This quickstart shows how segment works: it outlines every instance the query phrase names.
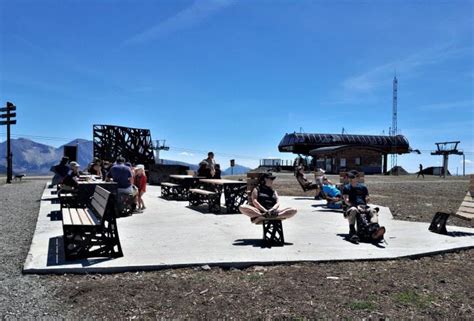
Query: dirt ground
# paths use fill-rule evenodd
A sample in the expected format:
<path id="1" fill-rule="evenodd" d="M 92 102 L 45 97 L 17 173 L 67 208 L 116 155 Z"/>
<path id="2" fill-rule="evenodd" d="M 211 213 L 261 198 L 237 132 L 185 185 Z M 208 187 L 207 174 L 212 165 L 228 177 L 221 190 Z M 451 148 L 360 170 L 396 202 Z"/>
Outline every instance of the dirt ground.
<path id="1" fill-rule="evenodd" d="M 204 267 L 103 275 L 22 275 L 21 268 L 27 254 L 36 222 L 40 196 L 45 182 L 40 180 L 26 180 L 21 183 L 0 186 L 0 265 L 0 315 L 4 318 L 47 318 L 154 319 L 158 318 L 175 319 L 271 319 L 275 318 L 302 319 L 329 318 L 401 319 L 416 318 L 469 320 L 474 314 L 474 249 L 414 259 L 359 262 L 304 263 L 268 266 L 255 266 L 244 269 L 229 269 Z M 451 178 L 444 180 L 428 176 L 422 181 L 410 176 L 396 177 L 366 176 L 366 182 L 374 203 L 389 207 L 399 220 L 429 221 L 437 210 L 449 211 L 457 209 L 468 187 L 467 178 Z M 292 174 L 279 174 L 275 185 L 281 195 L 312 195 L 301 191 Z M 472 222 L 450 219 L 450 224 L 473 227 Z"/>

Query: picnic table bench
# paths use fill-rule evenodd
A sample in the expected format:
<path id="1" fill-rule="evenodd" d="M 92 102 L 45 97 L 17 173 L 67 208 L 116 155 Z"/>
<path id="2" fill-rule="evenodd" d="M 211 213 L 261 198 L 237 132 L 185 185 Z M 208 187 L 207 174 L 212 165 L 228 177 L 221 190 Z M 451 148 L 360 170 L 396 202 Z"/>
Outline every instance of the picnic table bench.
<path id="1" fill-rule="evenodd" d="M 123 256 L 118 233 L 115 215 L 115 208 L 113 196 L 110 192 L 99 186 L 96 186 L 95 191 L 90 202 L 90 206 L 84 207 L 75 207 L 67 206 L 61 209 L 62 212 L 65 256 L 66 260 L 93 257 L 119 257 Z"/>
<path id="2" fill-rule="evenodd" d="M 189 192 L 190 192 L 189 197 L 189 202 L 190 206 L 198 206 L 204 203 L 207 203 L 209 208 L 209 212 L 216 213 L 221 213 L 221 207 L 220 203 L 221 193 L 217 191 L 211 191 L 203 189 L 190 189 Z"/>
<path id="3" fill-rule="evenodd" d="M 190 194 L 189 190 L 195 186 L 199 178 L 192 175 L 170 175 L 170 182 L 165 182 L 161 183 L 161 189 L 162 197 L 166 199 L 185 200 L 189 200 L 189 194 Z"/>
<path id="4" fill-rule="evenodd" d="M 470 220 L 474 219 L 474 175 L 471 174 L 470 177 L 469 189 L 460 206 L 456 213 L 452 213 L 438 212 L 434 215 L 433 219 L 429 227 L 429 230 L 435 233 L 442 234 L 448 234 L 446 227 L 447 220 L 451 215 L 465 220 Z"/>
<path id="5" fill-rule="evenodd" d="M 239 213 L 239 208 L 247 199 L 247 182 L 227 179 L 200 179 L 199 182 L 201 188 L 189 190 L 191 191 L 190 198 L 193 198 L 193 201 L 200 199 L 208 202 L 216 202 L 218 196 L 220 208 L 220 195 L 224 192 L 226 212 L 229 213 Z M 211 192 L 216 194 L 205 193 L 201 191 Z"/>

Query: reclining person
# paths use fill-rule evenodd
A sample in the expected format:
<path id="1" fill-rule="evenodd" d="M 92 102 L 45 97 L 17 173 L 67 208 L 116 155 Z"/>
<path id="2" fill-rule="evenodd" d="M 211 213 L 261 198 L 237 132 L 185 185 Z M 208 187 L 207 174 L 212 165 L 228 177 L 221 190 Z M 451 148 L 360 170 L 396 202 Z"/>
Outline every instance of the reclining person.
<path id="1" fill-rule="evenodd" d="M 323 178 L 322 192 L 325 194 L 326 201 L 327 199 L 327 204 L 328 208 L 337 209 L 341 209 L 342 207 L 342 195 L 339 189 L 325 176 Z"/>
<path id="2" fill-rule="evenodd" d="M 280 204 L 278 195 L 273 186 L 273 182 L 276 177 L 269 173 L 263 173 L 259 179 L 259 185 L 252 191 L 248 205 L 242 205 L 239 209 L 242 214 L 248 215 L 253 223 L 258 224 L 265 220 L 267 218 L 273 218 L 286 219 L 294 216 L 297 212 L 297 209 L 289 208 L 280 209 Z"/>
<path id="3" fill-rule="evenodd" d="M 366 186 L 358 182 L 358 171 L 350 171 L 348 175 L 350 183 L 344 186 L 343 191 L 344 202 L 347 204 L 348 208 L 344 213 L 344 217 L 348 219 L 349 223 L 349 235 L 348 240 L 354 243 L 358 244 L 360 240 L 360 237 L 375 242 L 381 241 L 385 232 L 385 228 L 378 225 L 378 208 L 372 208 L 367 205 L 370 200 L 368 190 Z M 357 231 L 355 227 L 357 221 Z"/>
<path id="4" fill-rule="evenodd" d="M 306 177 L 305 173 L 304 172 L 304 166 L 300 165 L 301 166 L 298 166 L 296 171 L 295 174 L 296 178 L 305 191 L 310 190 L 316 190 L 315 200 L 316 199 L 321 199 L 321 182 L 316 181 L 314 182 L 309 181 Z"/>

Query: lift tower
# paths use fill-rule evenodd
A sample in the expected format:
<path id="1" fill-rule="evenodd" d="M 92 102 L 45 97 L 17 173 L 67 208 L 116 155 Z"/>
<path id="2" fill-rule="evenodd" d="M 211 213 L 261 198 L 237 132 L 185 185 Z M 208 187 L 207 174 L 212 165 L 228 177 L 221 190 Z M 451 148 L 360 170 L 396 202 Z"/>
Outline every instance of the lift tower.
<path id="1" fill-rule="evenodd" d="M 431 151 L 431 155 L 442 155 L 443 157 L 443 166 L 442 175 L 444 179 L 448 170 L 448 159 L 449 155 L 464 155 L 463 151 L 458 150 L 457 147 L 460 142 L 461 141 L 452 141 L 450 142 L 441 142 L 435 143 L 437 146 L 437 150 L 432 152 Z"/>
<path id="2" fill-rule="evenodd" d="M 398 133 L 397 123 L 398 113 L 398 105 L 397 107 L 398 101 L 398 81 L 396 76 L 394 76 L 393 83 L 393 92 L 392 113 L 392 125 L 390 131 L 390 135 L 395 137 Z M 395 152 L 396 148 L 396 146 L 394 146 L 394 151 L 391 155 L 391 164 L 393 170 L 397 165 L 397 153 Z M 398 171 L 392 171 L 393 172 L 391 173 L 396 172 Z"/>

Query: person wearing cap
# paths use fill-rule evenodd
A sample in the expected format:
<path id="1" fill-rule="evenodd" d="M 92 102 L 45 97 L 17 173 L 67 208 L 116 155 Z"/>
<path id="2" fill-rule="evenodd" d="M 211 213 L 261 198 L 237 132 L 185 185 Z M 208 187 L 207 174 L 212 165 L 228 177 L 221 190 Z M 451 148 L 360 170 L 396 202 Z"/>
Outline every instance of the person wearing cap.
<path id="1" fill-rule="evenodd" d="M 80 166 L 77 162 L 73 161 L 69 163 L 70 169 L 70 170 L 64 179 L 61 185 L 61 190 L 64 191 L 76 191 L 78 187 L 78 182 L 80 174 L 79 171 Z"/>
<path id="2" fill-rule="evenodd" d="M 145 173 L 145 166 L 141 164 L 140 164 L 135 167 L 135 172 L 134 183 L 137 188 L 138 192 L 137 197 L 137 206 L 139 210 L 143 210 L 146 209 L 144 202 L 142 197 L 146 191 L 147 179 L 147 177 Z"/>
<path id="3" fill-rule="evenodd" d="M 245 215 L 249 216 L 252 222 L 256 224 L 260 224 L 267 218 L 273 218 L 286 219 L 294 216 L 297 212 L 297 209 L 289 208 L 280 209 L 280 204 L 278 195 L 276 191 L 273 187 L 273 182 L 276 177 L 269 173 L 265 173 L 260 176 L 258 186 L 254 188 L 250 196 L 249 204 L 240 206 L 240 212 Z"/>
<path id="4" fill-rule="evenodd" d="M 344 213 L 344 217 L 348 219 L 349 223 L 349 233 L 348 240 L 354 243 L 359 243 L 359 237 L 355 227 L 356 222 L 358 217 L 362 215 L 368 215 L 370 219 L 370 223 L 378 225 L 378 210 L 371 208 L 367 205 L 370 201 L 368 189 L 365 185 L 358 182 L 358 171 L 350 171 L 348 174 L 349 181 L 350 183 L 345 185 L 343 189 L 343 196 L 345 204 L 347 204 L 348 208 Z M 385 232 L 385 228 L 381 227 L 374 232 L 373 239 L 381 239 Z"/>

